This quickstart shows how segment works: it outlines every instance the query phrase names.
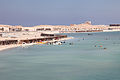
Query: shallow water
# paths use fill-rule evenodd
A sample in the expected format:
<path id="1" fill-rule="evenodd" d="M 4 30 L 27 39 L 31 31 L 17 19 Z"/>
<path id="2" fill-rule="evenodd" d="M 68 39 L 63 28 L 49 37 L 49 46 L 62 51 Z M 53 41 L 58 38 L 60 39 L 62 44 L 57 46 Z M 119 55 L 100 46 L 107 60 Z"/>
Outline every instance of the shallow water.
<path id="1" fill-rule="evenodd" d="M 67 34 L 68 36 L 72 36 L 76 38 L 71 40 L 66 41 L 66 43 L 62 45 L 54 45 L 56 46 L 50 45 L 35 45 L 24 48 L 19 47 L 17 48 L 7 50 L 0 52 L 0 80 L 120 80 L 120 32 L 110 32 L 106 33 L 91 33 L 94 35 L 88 35 L 88 33 L 77 33 Z M 69 43 L 73 43 L 73 45 L 69 45 Z M 103 49 L 106 48 L 108 49 Z"/>

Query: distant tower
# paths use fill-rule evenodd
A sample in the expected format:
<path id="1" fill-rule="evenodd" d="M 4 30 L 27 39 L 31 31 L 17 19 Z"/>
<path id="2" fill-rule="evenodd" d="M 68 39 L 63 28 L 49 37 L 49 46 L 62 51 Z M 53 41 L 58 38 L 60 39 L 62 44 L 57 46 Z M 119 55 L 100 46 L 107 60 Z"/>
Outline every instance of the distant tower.
<path id="1" fill-rule="evenodd" d="M 83 24 L 86 24 L 91 25 L 91 21 L 87 21 Z"/>
<path id="2" fill-rule="evenodd" d="M 74 24 L 70 24 L 70 26 L 74 26 Z"/>

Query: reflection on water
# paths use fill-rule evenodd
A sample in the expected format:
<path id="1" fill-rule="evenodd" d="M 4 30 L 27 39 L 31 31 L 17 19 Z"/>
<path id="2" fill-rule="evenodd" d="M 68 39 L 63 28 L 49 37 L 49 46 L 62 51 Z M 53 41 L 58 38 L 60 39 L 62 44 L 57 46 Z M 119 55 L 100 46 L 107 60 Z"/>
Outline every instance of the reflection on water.
<path id="1" fill-rule="evenodd" d="M 62 45 L 34 45 L 26 48 L 22 48 L 20 47 L 0 52 L 0 79 L 3 80 L 120 80 L 120 32 L 111 32 L 107 33 L 92 33 L 92 35 L 88 35 L 88 33 L 77 33 L 67 34 L 68 36 L 72 36 L 76 38 L 71 40 L 66 41 L 66 43 Z M 69 45 L 69 43 L 73 43 L 73 45 Z"/>

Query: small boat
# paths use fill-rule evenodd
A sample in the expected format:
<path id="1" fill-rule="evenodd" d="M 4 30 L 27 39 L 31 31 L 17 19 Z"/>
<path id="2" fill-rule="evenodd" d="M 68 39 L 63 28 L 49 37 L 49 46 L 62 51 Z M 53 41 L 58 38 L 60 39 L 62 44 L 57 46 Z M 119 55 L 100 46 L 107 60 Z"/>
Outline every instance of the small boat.
<path id="1" fill-rule="evenodd" d="M 108 48 L 103 48 L 105 50 Z"/>
<path id="2" fill-rule="evenodd" d="M 54 44 L 52 45 L 62 45 L 62 43 L 58 41 L 56 41 L 52 43 Z"/>
<path id="3" fill-rule="evenodd" d="M 69 45 L 73 45 L 73 43 L 69 43 Z"/>
<path id="4" fill-rule="evenodd" d="M 94 35 L 89 33 L 88 33 L 88 35 Z"/>
<path id="5" fill-rule="evenodd" d="M 33 45 L 35 43 L 27 43 L 23 42 L 22 45 L 23 48 L 26 47 Z"/>
<path id="6" fill-rule="evenodd" d="M 65 41 L 64 41 L 60 43 L 65 43 Z"/>
<path id="7" fill-rule="evenodd" d="M 38 44 L 45 44 L 49 42 L 45 41 L 41 42 L 43 41 L 39 42 L 36 43 Z"/>

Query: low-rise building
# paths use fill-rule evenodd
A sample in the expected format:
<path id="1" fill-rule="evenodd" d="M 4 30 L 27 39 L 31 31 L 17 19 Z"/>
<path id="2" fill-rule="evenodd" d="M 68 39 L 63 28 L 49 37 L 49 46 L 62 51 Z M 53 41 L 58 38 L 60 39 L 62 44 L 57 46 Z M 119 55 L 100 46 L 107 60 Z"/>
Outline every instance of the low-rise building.
<path id="1" fill-rule="evenodd" d="M 24 31 L 22 32 L 26 31 L 24 32 L 28 31 L 27 32 L 31 31 L 35 32 L 33 31 L 37 31 L 52 32 L 56 32 L 56 31 L 60 33 L 64 33 L 79 32 L 97 32 L 105 30 L 119 30 L 120 32 L 120 25 L 116 24 L 117 25 L 113 24 L 115 25 L 93 25 L 92 26 L 91 21 L 87 21 L 87 22 L 80 24 L 70 24 L 69 26 L 67 25 L 41 25 L 30 27 L 24 27 L 19 25 L 19 26 L 4 25 L 0 25 L 0 32 L 17 32 Z"/>

